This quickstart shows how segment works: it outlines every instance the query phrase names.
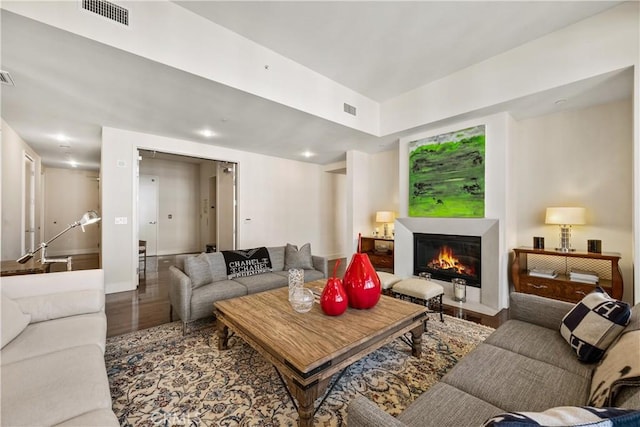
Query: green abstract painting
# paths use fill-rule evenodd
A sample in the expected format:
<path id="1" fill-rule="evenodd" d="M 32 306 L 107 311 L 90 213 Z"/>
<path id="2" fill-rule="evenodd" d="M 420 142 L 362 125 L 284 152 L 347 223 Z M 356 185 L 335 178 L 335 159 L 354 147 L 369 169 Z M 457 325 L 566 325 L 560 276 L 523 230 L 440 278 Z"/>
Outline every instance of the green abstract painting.
<path id="1" fill-rule="evenodd" d="M 453 217 L 484 218 L 485 170 L 485 126 L 482 125 L 409 142 L 409 217 Z"/>

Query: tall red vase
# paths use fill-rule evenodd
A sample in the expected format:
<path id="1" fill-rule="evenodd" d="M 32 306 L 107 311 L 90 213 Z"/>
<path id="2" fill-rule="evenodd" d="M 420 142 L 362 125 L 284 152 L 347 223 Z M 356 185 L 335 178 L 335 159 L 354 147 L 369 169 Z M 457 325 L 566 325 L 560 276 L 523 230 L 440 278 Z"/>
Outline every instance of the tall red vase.
<path id="1" fill-rule="evenodd" d="M 348 299 L 349 306 L 358 309 L 368 309 L 374 307 L 380 299 L 381 291 L 381 285 L 380 280 L 366 253 L 360 253 L 360 242 L 358 245 L 358 253 L 354 254 L 344 276 L 343 283 Z"/>

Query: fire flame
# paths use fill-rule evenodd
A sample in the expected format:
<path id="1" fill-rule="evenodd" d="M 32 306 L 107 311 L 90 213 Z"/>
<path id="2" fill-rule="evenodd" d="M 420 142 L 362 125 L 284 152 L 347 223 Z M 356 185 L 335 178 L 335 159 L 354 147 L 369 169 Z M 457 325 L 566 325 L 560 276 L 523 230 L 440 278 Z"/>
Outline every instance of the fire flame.
<path id="1" fill-rule="evenodd" d="M 447 246 L 442 246 L 439 253 L 432 261 L 428 263 L 428 267 L 433 269 L 448 270 L 453 270 L 459 274 L 474 276 L 475 272 L 473 267 L 464 265 L 454 254 L 452 249 Z"/>

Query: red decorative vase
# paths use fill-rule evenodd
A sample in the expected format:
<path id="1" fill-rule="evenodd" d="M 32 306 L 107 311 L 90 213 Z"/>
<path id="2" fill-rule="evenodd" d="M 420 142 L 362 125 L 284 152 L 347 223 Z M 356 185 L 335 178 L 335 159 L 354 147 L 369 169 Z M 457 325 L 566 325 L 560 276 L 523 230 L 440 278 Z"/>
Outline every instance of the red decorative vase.
<path id="1" fill-rule="evenodd" d="M 320 300 L 320 304 L 324 313 L 330 316 L 340 316 L 347 308 L 348 304 L 347 295 L 340 279 L 336 277 L 336 271 L 340 263 L 338 259 L 334 268 L 333 277 L 329 278 L 322 292 Z"/>
<path id="2" fill-rule="evenodd" d="M 368 309 L 374 307 L 380 299 L 381 291 L 381 285 L 380 280 L 366 253 L 360 253 L 361 248 L 360 243 L 360 237 L 359 235 L 358 252 L 354 254 L 350 263 L 345 273 L 343 281 L 348 300 L 349 306 L 358 309 Z"/>

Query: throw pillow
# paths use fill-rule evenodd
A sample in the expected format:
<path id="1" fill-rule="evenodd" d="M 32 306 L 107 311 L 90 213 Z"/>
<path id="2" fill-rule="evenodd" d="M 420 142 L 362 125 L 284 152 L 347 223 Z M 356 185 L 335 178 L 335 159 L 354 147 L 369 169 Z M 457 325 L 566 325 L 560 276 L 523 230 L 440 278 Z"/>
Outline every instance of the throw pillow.
<path id="1" fill-rule="evenodd" d="M 543 412 L 513 412 L 501 414 L 493 417 L 484 423 L 482 427 L 505 427 L 550 426 L 569 426 L 610 427 L 637 426 L 640 421 L 640 411 L 632 409 L 606 408 L 580 407 L 558 407 L 549 409 Z"/>
<path id="2" fill-rule="evenodd" d="M 560 328 L 561 335 L 569 343 L 576 353 L 580 361 L 588 363 L 595 363 L 601 359 L 605 351 L 623 330 L 628 323 L 631 313 L 631 308 L 627 303 L 613 299 L 601 288 L 597 287 L 594 291 L 585 296 L 563 319 Z"/>
<path id="3" fill-rule="evenodd" d="M 206 256 L 203 252 L 201 255 L 186 258 L 184 266 L 185 272 L 191 280 L 192 284 L 192 288 L 196 288 L 205 284 L 211 283 L 214 280 L 208 263 L 206 259 Z"/>
<path id="4" fill-rule="evenodd" d="M 31 316 L 23 313 L 15 301 L 3 295 L 2 294 L 1 305 L 1 346 L 2 348 L 16 337 L 26 328 L 30 321 Z"/>
<path id="5" fill-rule="evenodd" d="M 592 378 L 589 405 L 594 406 L 622 406 L 620 402 L 616 401 L 617 396 L 623 391 L 624 387 L 640 387 L 640 357 L 638 353 L 640 346 L 640 316 L 637 310 L 632 314 L 630 322 L 618 339 L 606 352 L 601 362 L 594 370 Z"/>
<path id="6" fill-rule="evenodd" d="M 311 252 L 310 243 L 305 244 L 298 250 L 298 246 L 287 243 L 285 250 L 285 261 L 284 270 L 288 270 L 294 268 L 309 270 L 307 269 L 313 269 L 313 265 Z"/>

